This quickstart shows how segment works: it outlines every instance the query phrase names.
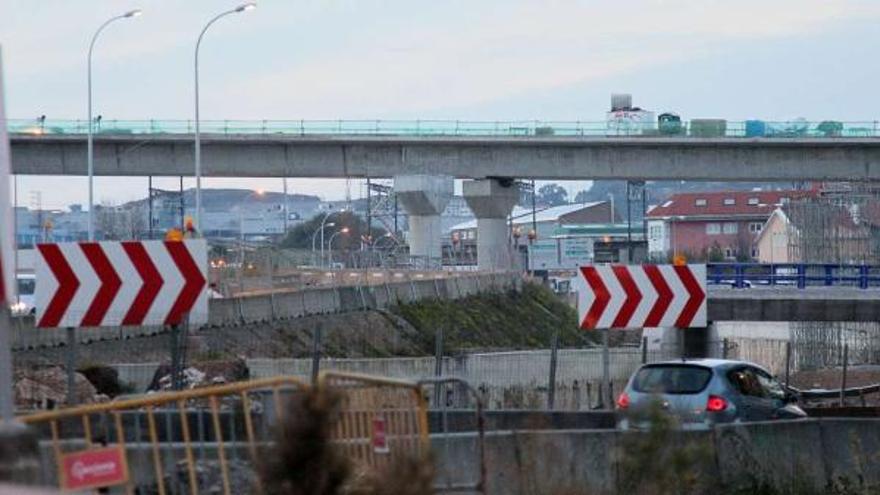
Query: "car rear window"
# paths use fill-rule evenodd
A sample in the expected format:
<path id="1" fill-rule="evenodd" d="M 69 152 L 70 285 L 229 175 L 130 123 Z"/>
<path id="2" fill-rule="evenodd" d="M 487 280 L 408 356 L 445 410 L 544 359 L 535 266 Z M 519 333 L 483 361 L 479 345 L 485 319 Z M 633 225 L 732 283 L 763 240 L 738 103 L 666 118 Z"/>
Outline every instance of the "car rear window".
<path id="1" fill-rule="evenodd" d="M 703 367 L 686 365 L 654 365 L 644 367 L 638 371 L 633 382 L 633 389 L 638 392 L 651 393 L 678 394 L 693 394 L 701 392 L 707 386 L 712 374 L 709 369 Z"/>

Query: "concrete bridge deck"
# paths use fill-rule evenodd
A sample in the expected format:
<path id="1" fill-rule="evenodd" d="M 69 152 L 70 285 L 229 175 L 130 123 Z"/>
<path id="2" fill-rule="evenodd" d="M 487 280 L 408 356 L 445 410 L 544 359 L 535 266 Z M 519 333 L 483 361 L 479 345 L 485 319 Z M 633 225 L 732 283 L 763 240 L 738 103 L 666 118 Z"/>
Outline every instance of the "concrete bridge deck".
<path id="1" fill-rule="evenodd" d="M 573 179 L 758 181 L 825 180 L 880 180 L 880 138 L 754 138 L 544 136 L 464 136 L 233 134 L 203 134 L 202 154 L 203 174 L 210 177 L 390 177 L 400 174 L 433 174 L 467 178 L 506 177 L 558 180 Z M 95 174 L 105 176 L 182 176 L 193 175 L 193 134 L 163 134 L 97 134 L 95 140 Z M 85 134 L 11 134 L 13 173 L 34 175 L 86 175 Z"/>
<path id="2" fill-rule="evenodd" d="M 805 289 L 789 288 L 768 288 L 734 289 L 711 287 L 709 291 L 708 304 L 708 321 L 809 321 L 832 322 L 880 322 L 880 289 L 862 289 L 846 287 L 810 287 Z"/>

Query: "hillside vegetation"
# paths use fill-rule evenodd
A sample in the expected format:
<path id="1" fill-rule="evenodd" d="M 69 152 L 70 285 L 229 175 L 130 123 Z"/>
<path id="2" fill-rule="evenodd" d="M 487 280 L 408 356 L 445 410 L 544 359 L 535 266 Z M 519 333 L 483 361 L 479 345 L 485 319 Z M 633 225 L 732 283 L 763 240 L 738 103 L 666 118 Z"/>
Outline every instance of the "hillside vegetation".
<path id="1" fill-rule="evenodd" d="M 560 347 L 578 346 L 598 338 L 598 334 L 585 332 L 578 328 L 577 312 L 545 287 L 532 283 L 525 283 L 521 292 L 494 293 L 482 294 L 459 300 L 430 300 L 398 306 L 392 310 L 415 328 L 414 338 L 419 339 L 412 344 L 426 354 L 433 353 L 435 335 L 438 328 L 443 328 L 444 344 L 447 351 L 459 351 L 485 349 L 514 349 L 547 348 L 551 345 L 552 336 L 558 329 Z"/>

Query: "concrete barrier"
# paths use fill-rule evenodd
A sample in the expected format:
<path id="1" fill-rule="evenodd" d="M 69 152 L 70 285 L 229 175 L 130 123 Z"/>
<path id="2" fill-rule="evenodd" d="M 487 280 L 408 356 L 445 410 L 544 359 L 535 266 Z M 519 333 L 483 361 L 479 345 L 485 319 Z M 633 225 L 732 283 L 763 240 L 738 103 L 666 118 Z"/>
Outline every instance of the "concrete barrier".
<path id="1" fill-rule="evenodd" d="M 260 295 L 238 299 L 241 306 L 241 314 L 243 322 L 255 322 L 268 321 L 273 319 L 274 311 L 270 295 Z"/>
<path id="2" fill-rule="evenodd" d="M 415 295 L 414 300 L 432 299 L 438 298 L 436 288 L 432 280 L 418 280 L 412 282 L 414 286 L 414 293 Z"/>
<path id="3" fill-rule="evenodd" d="M 209 301 L 209 324 L 213 326 L 227 326 L 237 324 L 241 322 L 241 314 L 239 306 L 239 300 L 234 298 L 229 298 L 225 299 L 214 299 Z"/>
<path id="4" fill-rule="evenodd" d="M 880 435 L 880 428 L 876 419 L 823 419 L 818 421 L 821 430 L 822 454 L 825 464 L 825 473 L 834 493 L 867 493 L 869 489 L 880 487 Z"/>
<path id="5" fill-rule="evenodd" d="M 331 288 L 324 288 L 307 291 L 303 291 L 305 313 L 308 315 L 325 314 L 334 313 L 339 311 L 341 307 L 336 289 Z"/>
<path id="6" fill-rule="evenodd" d="M 297 292 L 284 292 L 275 294 L 275 307 L 277 318 L 296 318 L 304 316 L 306 313 L 303 301 L 303 295 Z"/>
<path id="7" fill-rule="evenodd" d="M 709 431 L 673 433 L 675 440 L 673 447 L 696 443 L 705 449 L 689 470 L 702 472 L 706 483 L 698 493 L 747 493 L 762 489 L 767 493 L 874 493 L 880 486 L 879 468 L 876 460 L 880 454 L 880 420 L 874 419 L 811 420 L 755 423 L 721 426 Z M 626 433 L 615 430 L 580 430 L 562 431 L 488 432 L 485 438 L 488 494 L 562 493 L 577 488 L 573 493 L 620 493 L 626 486 L 621 462 L 625 438 L 636 439 L 640 433 Z M 477 441 L 475 433 L 458 433 L 445 436 L 435 435 L 432 440 L 439 479 L 451 483 L 471 482 L 475 475 Z"/>
<path id="8" fill-rule="evenodd" d="M 478 285 L 477 281 L 475 277 L 456 277 L 456 284 L 459 290 L 459 296 L 463 298 L 468 296 L 475 295 L 478 291 Z"/>
<path id="9" fill-rule="evenodd" d="M 367 310 L 383 309 L 388 306 L 379 306 L 376 294 L 376 286 L 358 286 L 364 309 Z"/>
<path id="10" fill-rule="evenodd" d="M 375 285 L 315 288 L 293 292 L 282 292 L 234 298 L 209 299 L 209 317 L 207 325 L 216 327 L 265 322 L 281 318 L 294 318 L 310 315 L 328 314 L 346 311 L 362 311 L 372 309 L 383 309 L 396 305 L 416 302 L 420 300 L 437 298 L 454 299 L 474 295 L 482 291 L 503 290 L 521 286 L 522 278 L 516 274 L 491 274 L 458 276 L 450 279 L 442 278 L 408 279 L 402 271 L 400 277 L 391 277 L 389 282 Z M 12 344 L 14 350 L 56 347 L 67 344 L 64 331 L 35 329 L 33 317 L 14 318 Z M 155 334 L 163 330 L 160 326 L 146 327 L 103 327 L 78 329 L 77 336 L 80 342 L 85 343 L 107 340 L 117 340 Z"/>
<path id="11" fill-rule="evenodd" d="M 337 289 L 339 297 L 339 311 L 346 312 L 360 311 L 364 310 L 358 287 L 341 287 Z"/>
<path id="12" fill-rule="evenodd" d="M 826 483 L 820 425 L 818 421 L 793 422 L 765 422 L 718 426 L 713 432 L 717 466 L 724 486 L 734 490 L 749 490 L 762 483 L 777 487 L 794 487 L 805 493 L 821 493 Z"/>
<path id="13" fill-rule="evenodd" d="M 603 429 L 614 430 L 616 425 L 615 413 L 610 411 L 549 411 L 540 410 L 498 410 L 484 411 L 484 431 L 543 430 L 586 430 Z M 428 414 L 429 431 L 437 433 L 445 431 L 450 433 L 467 432 L 473 432 L 477 430 L 477 417 L 474 409 L 449 409 L 444 411 L 437 409 L 431 409 Z"/>

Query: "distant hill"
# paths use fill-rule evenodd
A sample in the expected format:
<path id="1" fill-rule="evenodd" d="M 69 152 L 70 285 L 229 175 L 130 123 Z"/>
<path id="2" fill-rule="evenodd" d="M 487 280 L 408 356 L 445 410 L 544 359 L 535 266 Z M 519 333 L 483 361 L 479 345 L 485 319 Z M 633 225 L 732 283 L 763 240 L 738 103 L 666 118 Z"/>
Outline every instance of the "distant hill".
<path id="1" fill-rule="evenodd" d="M 226 189 L 204 188 L 202 192 L 202 207 L 206 209 L 225 208 L 243 203 L 272 205 L 284 203 L 284 194 L 277 192 L 265 192 L 261 194 L 249 189 Z M 291 206 L 298 205 L 312 205 L 316 207 L 321 200 L 317 196 L 292 193 L 288 195 L 288 201 Z M 186 207 L 195 207 L 195 188 L 184 189 L 184 202 Z M 146 198 L 126 203 L 127 207 L 135 206 L 146 203 Z M 176 190 L 168 190 L 172 193 L 176 193 Z"/>

